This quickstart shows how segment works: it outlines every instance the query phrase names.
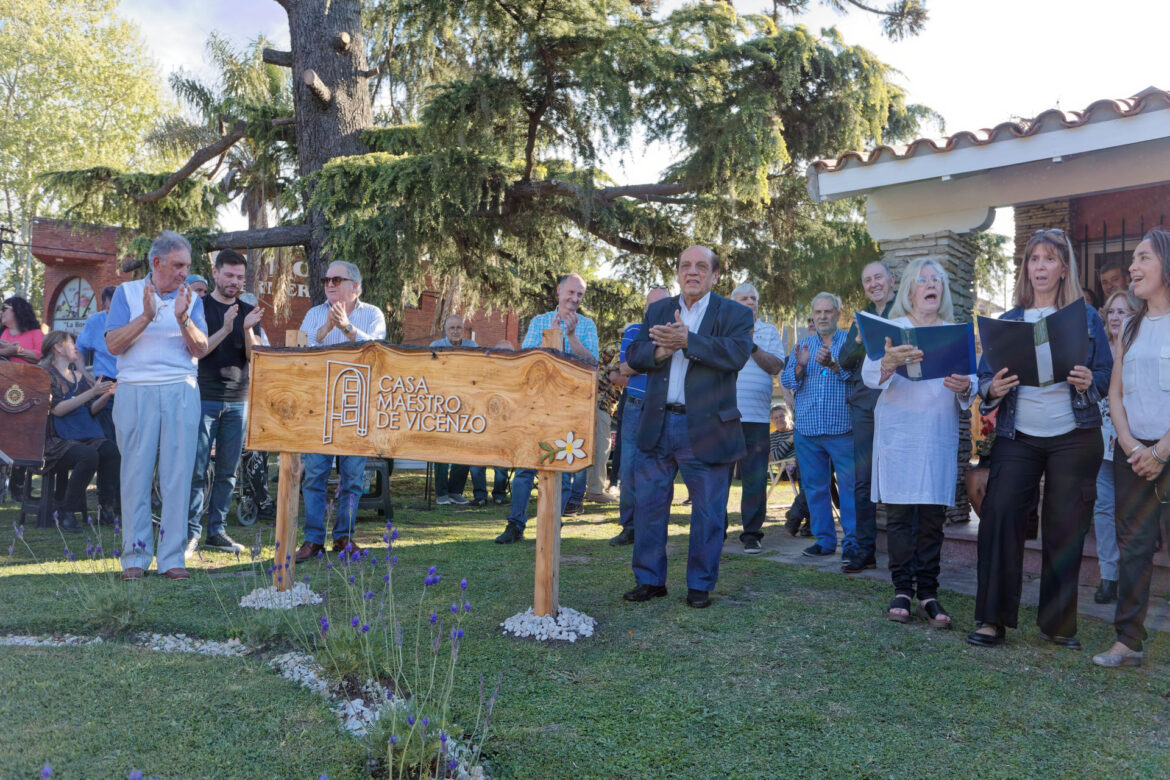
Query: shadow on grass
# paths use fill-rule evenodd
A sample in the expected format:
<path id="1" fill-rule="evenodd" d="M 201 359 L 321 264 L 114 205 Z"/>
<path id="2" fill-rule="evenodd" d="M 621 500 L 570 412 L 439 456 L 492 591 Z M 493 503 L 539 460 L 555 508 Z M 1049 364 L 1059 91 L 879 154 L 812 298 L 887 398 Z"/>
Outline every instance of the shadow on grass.
<path id="1" fill-rule="evenodd" d="M 1167 776 L 1170 772 L 1164 651 L 1160 635 L 1147 650 L 1147 668 L 1119 673 L 1090 666 L 1087 653 L 1057 652 L 1034 638 L 1034 610 L 1024 610 L 1006 649 L 986 651 L 964 645 L 961 631 L 932 631 L 920 620 L 903 627 L 883 619 L 889 585 L 743 556 L 725 555 L 712 609 L 693 610 L 684 606 L 687 507 L 675 507 L 669 540 L 669 597 L 642 604 L 625 604 L 619 595 L 632 584 L 629 548 L 608 547 L 609 524 L 569 523 L 563 531 L 560 601 L 599 620 L 598 634 L 574 645 L 544 646 L 503 636 L 498 623 L 532 604 L 534 542 L 492 545 L 500 521 L 494 514 L 438 516 L 421 523 L 401 516 L 395 579 L 412 596 L 431 565 L 438 567 L 446 589 L 466 576 L 471 604 L 453 706 L 458 720 L 472 721 L 480 683 L 504 677 L 486 753 L 498 778 L 757 777 L 846 775 L 919 777 L 972 774 L 1009 777 L 1054 775 Z M 149 629 L 217 639 L 231 634 L 231 621 L 214 594 L 248 590 L 245 578 L 198 576 L 179 584 L 152 577 L 140 584 L 155 598 Z M 0 614 L 0 632 L 66 630 L 70 606 L 56 601 L 44 576 L 0 572 L 0 599 L 17 607 Z M 957 626 L 972 624 L 973 600 L 960 594 L 943 593 Z M 1080 635 L 1090 649 L 1107 646 L 1111 630 L 1103 623 L 1084 619 Z M 325 560 L 296 567 L 317 589 L 325 582 Z M 382 527 L 361 523 L 358 542 L 376 546 Z M 229 574 L 239 571 L 233 561 L 211 562 L 206 571 Z"/>

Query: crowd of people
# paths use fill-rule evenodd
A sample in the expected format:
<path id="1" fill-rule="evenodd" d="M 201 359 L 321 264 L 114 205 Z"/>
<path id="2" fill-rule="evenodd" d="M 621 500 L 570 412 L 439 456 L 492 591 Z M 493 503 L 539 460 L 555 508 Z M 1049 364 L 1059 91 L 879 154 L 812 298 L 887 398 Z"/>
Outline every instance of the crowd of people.
<path id="1" fill-rule="evenodd" d="M 658 286 L 647 292 L 643 322 L 627 325 L 619 342 L 602 347 L 595 322 L 580 312 L 588 284 L 576 273 L 558 280 L 556 308 L 531 320 L 520 348 L 539 347 L 546 329 L 560 330 L 563 351 L 598 367 L 595 466 L 561 478 L 563 514 L 579 513 L 583 499 L 618 504 L 620 531 L 609 543 L 632 546 L 633 587 L 623 599 L 639 603 L 667 595 L 667 521 L 680 474 L 690 503 L 686 604 L 709 607 L 728 530 L 728 496 L 736 468 L 742 481 L 740 542 L 746 554 L 761 553 L 770 464 L 794 460 L 800 491 L 785 527 L 794 536 L 803 529 L 793 510 L 802 505 L 813 541 L 802 554 L 819 559 L 839 553 L 845 574 L 876 567 L 877 513 L 884 511 L 892 597 L 887 619 L 907 624 L 916 614 L 937 629 L 953 627 L 938 593 L 946 509 L 955 504 L 961 419 L 976 398 L 996 429 L 978 535 L 977 623 L 965 640 L 979 647 L 1001 646 L 1018 623 L 1025 538 L 1038 508 L 1043 560 L 1037 623 L 1041 640 L 1077 650 L 1077 593 L 1083 544 L 1092 521 L 1102 577 L 1094 599 L 1116 604 L 1116 643 L 1092 661 L 1106 667 L 1141 665 L 1154 552 L 1170 485 L 1170 232 L 1155 228 L 1138 245 L 1128 268 L 1107 264 L 1099 274 L 1105 302 L 1086 307 L 1087 355 L 1067 375 L 1044 387 L 1024 386 L 1009 367 L 993 372 L 982 359 L 975 373 L 917 380 L 898 372 L 925 359 L 919 347 L 887 343 L 882 354 L 867 354 L 857 328 L 841 329 L 842 300 L 828 291 L 812 298 L 809 334 L 785 351 L 778 329 L 759 318 L 759 291 L 745 282 L 726 299 L 713 291 L 723 269 L 716 252 L 692 246 L 677 258 L 677 296 Z M 61 330 L 44 334 L 28 301 L 9 297 L 0 311 L 0 358 L 44 365 L 53 380 L 45 465 L 68 474 L 58 524 L 66 532 L 84 527 L 86 486 L 97 475 L 100 523 L 122 523 L 122 579 L 140 579 L 151 563 L 170 580 L 188 578 L 184 562 L 199 548 L 206 507 L 206 548 L 243 552 L 226 527 L 246 425 L 249 353 L 262 339 L 262 309 L 242 299 L 247 259 L 229 250 L 217 254 L 211 281 L 189 276 L 192 248 L 181 235 L 164 230 L 150 248 L 148 276 L 102 291 L 102 307 L 77 338 Z M 305 539 L 295 554 L 299 563 L 323 553 L 332 506 L 331 550 L 351 550 L 366 458 L 307 454 L 304 459 Z M 882 261 L 866 265 L 860 279 L 870 313 L 910 329 L 952 324 L 956 316 L 945 264 L 925 256 L 903 268 L 900 283 Z M 1016 282 L 1015 306 L 1001 318 L 1034 323 L 1085 296 L 1072 244 L 1061 230 L 1039 230 L 1028 240 Z M 308 310 L 300 327 L 310 347 L 385 339 L 382 310 L 361 300 L 362 276 L 355 264 L 333 261 L 322 279 L 327 301 Z M 535 471 L 495 467 L 490 500 L 511 508 L 497 544 L 523 539 Z M 485 467 L 434 464 L 438 504 L 461 504 L 468 476 L 477 507 L 489 502 Z M 452 315 L 432 347 L 475 348 L 461 317 Z M 151 533 L 151 480 L 157 468 L 162 500 L 160 530 Z M 607 472 L 611 430 L 617 425 L 613 476 Z M 333 501 L 325 488 L 335 467 L 340 479 Z M 205 497 L 205 477 L 214 448 L 215 477 Z M 785 400 L 773 404 L 776 377 Z"/>

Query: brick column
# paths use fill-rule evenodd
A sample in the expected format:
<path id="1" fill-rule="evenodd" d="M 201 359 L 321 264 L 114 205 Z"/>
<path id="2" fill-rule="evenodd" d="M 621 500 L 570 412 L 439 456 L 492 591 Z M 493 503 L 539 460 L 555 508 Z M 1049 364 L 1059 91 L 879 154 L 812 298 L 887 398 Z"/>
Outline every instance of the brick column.
<path id="1" fill-rule="evenodd" d="M 903 271 L 913 261 L 921 257 L 930 257 L 940 262 L 949 276 L 956 323 L 970 322 L 975 301 L 974 270 L 975 245 L 963 236 L 951 231 L 941 231 L 935 233 L 911 236 L 907 238 L 879 242 L 883 257 L 900 283 Z M 947 510 L 948 523 L 966 522 L 970 515 L 970 507 L 965 488 L 965 474 L 969 467 L 972 450 L 971 431 L 971 413 L 967 410 L 962 410 L 959 421 L 959 438 L 957 454 L 958 468 L 955 505 Z"/>

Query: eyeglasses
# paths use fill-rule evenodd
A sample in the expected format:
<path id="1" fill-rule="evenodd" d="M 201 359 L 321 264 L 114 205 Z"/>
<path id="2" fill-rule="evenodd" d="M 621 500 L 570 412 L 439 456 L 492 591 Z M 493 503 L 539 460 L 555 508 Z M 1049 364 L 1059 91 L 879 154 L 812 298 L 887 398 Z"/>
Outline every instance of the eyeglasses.
<path id="1" fill-rule="evenodd" d="M 1062 236 L 1066 235 L 1063 230 L 1058 228 L 1051 228 L 1049 229 L 1040 229 L 1035 231 L 1032 235 L 1034 236 L 1048 234 L 1050 233 Z"/>
<path id="2" fill-rule="evenodd" d="M 336 285 L 340 285 L 342 282 L 353 281 L 347 277 L 339 276 L 325 276 L 320 278 L 323 286 Z"/>
<path id="3" fill-rule="evenodd" d="M 933 284 L 937 283 L 940 284 L 943 282 L 943 278 L 939 276 L 935 275 L 934 276 L 924 277 L 921 276 L 916 279 L 917 284 Z"/>

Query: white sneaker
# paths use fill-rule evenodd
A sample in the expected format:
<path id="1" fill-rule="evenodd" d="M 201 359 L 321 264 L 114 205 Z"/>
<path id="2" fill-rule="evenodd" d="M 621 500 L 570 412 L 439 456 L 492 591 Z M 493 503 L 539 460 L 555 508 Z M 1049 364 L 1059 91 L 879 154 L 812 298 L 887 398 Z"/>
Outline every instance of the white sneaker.
<path id="1" fill-rule="evenodd" d="M 453 503 L 459 505 L 466 505 L 470 502 L 466 498 L 461 495 L 457 494 L 449 494 L 447 497 L 450 503 Z"/>
<path id="2" fill-rule="evenodd" d="M 440 505 L 449 505 L 455 503 L 450 496 L 446 495 L 436 497 L 436 503 Z"/>
<path id="3" fill-rule="evenodd" d="M 199 538 L 192 538 L 188 539 L 184 552 L 184 560 L 189 559 L 197 554 L 199 546 Z"/>

